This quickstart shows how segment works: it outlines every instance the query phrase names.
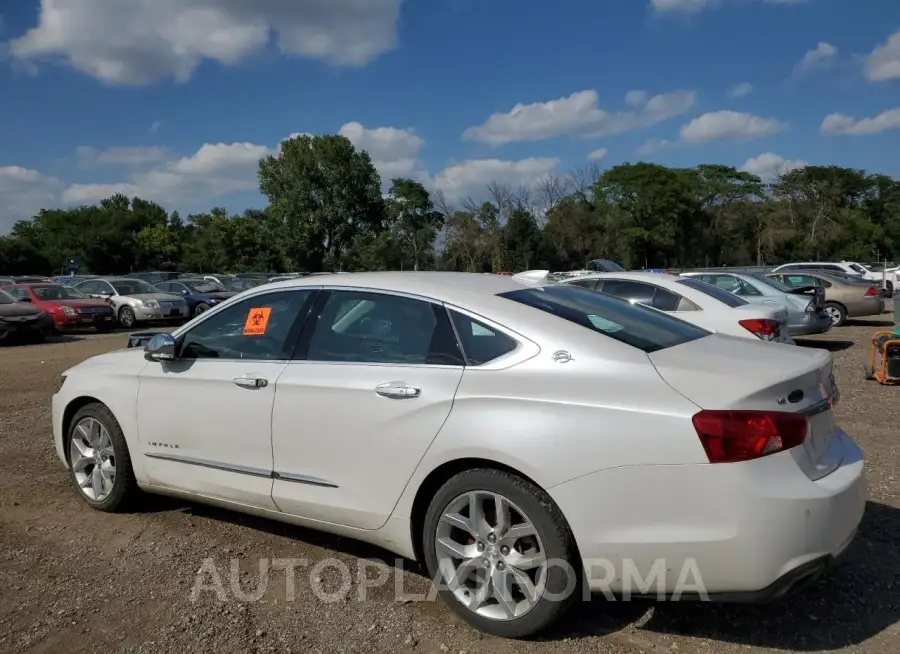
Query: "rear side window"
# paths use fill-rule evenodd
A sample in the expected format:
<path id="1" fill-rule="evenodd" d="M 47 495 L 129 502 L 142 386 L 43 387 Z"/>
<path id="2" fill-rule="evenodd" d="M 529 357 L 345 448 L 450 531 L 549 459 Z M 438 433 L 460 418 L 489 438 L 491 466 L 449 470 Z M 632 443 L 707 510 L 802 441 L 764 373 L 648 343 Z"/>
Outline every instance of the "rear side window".
<path id="1" fill-rule="evenodd" d="M 637 303 L 648 305 L 652 304 L 654 292 L 654 287 L 648 284 L 627 280 L 621 280 L 609 279 L 604 281 L 602 292 L 611 295 Z"/>
<path id="2" fill-rule="evenodd" d="M 594 279 L 582 279 L 566 282 L 571 285 L 589 289 L 590 290 L 594 290 L 597 288 L 598 280 Z"/>
<path id="3" fill-rule="evenodd" d="M 641 305 L 633 305 L 628 302 L 604 293 L 596 293 L 567 285 L 523 289 L 504 293 L 501 297 L 541 310 L 600 334 L 650 353 L 702 338 L 709 335 L 707 331 L 664 313 Z"/>
<path id="4" fill-rule="evenodd" d="M 654 294 L 652 307 L 664 311 L 676 311 L 682 298 L 678 295 L 661 287 L 657 287 Z"/>
<path id="5" fill-rule="evenodd" d="M 716 299 L 732 308 L 748 304 L 747 301 L 714 285 L 689 277 L 684 277 L 677 282 Z"/>
<path id="6" fill-rule="evenodd" d="M 514 339 L 498 331 L 493 329 L 474 319 L 450 309 L 449 313 L 457 333 L 465 355 L 466 365 L 473 366 L 485 364 L 513 351 L 517 348 L 518 344 Z"/>

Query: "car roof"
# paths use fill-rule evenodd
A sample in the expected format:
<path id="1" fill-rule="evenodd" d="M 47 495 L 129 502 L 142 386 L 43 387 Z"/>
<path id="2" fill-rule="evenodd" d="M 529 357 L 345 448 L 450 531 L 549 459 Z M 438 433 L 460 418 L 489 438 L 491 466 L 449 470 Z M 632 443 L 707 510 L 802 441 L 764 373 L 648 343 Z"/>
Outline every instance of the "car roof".
<path id="1" fill-rule="evenodd" d="M 432 271 L 422 272 L 409 271 L 405 272 L 364 272 L 339 274 L 335 273 L 287 279 L 257 287 L 258 290 L 270 287 L 346 287 L 375 288 L 389 291 L 404 292 L 439 299 L 450 302 L 464 301 L 473 294 L 488 295 L 497 295 L 511 291 L 520 290 L 531 287 L 508 276 L 488 274 Z"/>
<path id="2" fill-rule="evenodd" d="M 593 272 L 579 275 L 567 278 L 562 281 L 569 282 L 585 278 L 592 279 L 624 279 L 636 281 L 656 282 L 661 281 L 678 282 L 679 276 L 666 273 L 636 272 L 624 271 L 626 272 Z"/>

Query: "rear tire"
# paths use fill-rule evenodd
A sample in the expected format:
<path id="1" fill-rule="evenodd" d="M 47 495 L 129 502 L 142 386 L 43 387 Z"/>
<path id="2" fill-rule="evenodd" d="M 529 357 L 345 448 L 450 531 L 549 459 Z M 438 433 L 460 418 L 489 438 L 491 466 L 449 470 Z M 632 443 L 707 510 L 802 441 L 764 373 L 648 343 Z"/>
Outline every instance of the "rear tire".
<path id="1" fill-rule="evenodd" d="M 425 563 L 431 580 L 437 584 L 439 593 L 451 609 L 472 626 L 486 633 L 507 638 L 526 638 L 544 630 L 563 616 L 578 598 L 582 587 L 581 565 L 574 539 L 563 515 L 551 498 L 540 488 L 516 475 L 494 469 L 465 470 L 451 478 L 437 491 L 428 508 L 424 522 L 423 545 Z M 482 519 L 470 517 L 480 507 Z M 455 575 L 461 575 L 462 584 L 454 584 Z M 499 510 L 505 519 L 497 520 Z"/>
<path id="2" fill-rule="evenodd" d="M 825 302 L 825 310 L 832 319 L 832 326 L 836 327 L 844 325 L 847 319 L 847 313 L 845 308 L 841 304 L 834 302 Z"/>
<path id="3" fill-rule="evenodd" d="M 123 512 L 132 506 L 140 492 L 133 471 L 129 452 L 121 427 L 110 410 L 102 403 L 91 403 L 78 410 L 71 420 L 65 442 L 65 450 L 71 478 L 81 499 L 94 509 L 106 512 Z"/>

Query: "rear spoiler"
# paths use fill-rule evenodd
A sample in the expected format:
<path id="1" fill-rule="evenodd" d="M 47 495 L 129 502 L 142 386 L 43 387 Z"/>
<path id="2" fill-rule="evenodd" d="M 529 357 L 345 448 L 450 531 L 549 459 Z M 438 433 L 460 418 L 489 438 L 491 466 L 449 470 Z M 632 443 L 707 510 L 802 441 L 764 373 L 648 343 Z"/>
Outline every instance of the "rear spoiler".
<path id="1" fill-rule="evenodd" d="M 161 333 L 169 333 L 167 332 L 138 332 L 130 335 L 127 343 L 126 348 L 142 347 L 154 336 Z"/>
<path id="2" fill-rule="evenodd" d="M 529 270 L 513 275 L 511 278 L 523 283 L 533 285 L 540 285 L 548 283 L 549 270 Z"/>

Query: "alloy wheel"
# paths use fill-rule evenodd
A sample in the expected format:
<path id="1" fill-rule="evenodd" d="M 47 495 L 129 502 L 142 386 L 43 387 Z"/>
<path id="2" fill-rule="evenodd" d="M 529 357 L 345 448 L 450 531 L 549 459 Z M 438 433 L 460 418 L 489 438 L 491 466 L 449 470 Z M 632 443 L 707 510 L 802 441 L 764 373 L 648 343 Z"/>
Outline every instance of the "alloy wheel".
<path id="1" fill-rule="evenodd" d="M 840 310 L 835 307 L 831 306 L 826 306 L 825 309 L 826 314 L 829 316 L 833 325 L 837 325 L 841 319 L 841 314 Z"/>
<path id="2" fill-rule="evenodd" d="M 548 565 L 542 541 L 533 523 L 521 509 L 505 496 L 490 491 L 471 491 L 455 498 L 444 509 L 436 530 L 435 547 L 439 571 L 447 587 L 462 605 L 482 617 L 502 621 L 521 618 L 538 603 L 545 589 Z"/>
<path id="3" fill-rule="evenodd" d="M 105 426 L 94 417 L 85 417 L 76 424 L 69 445 L 70 464 L 80 491 L 92 502 L 103 502 L 113 490 L 116 472 L 116 459 L 111 437 Z"/>

